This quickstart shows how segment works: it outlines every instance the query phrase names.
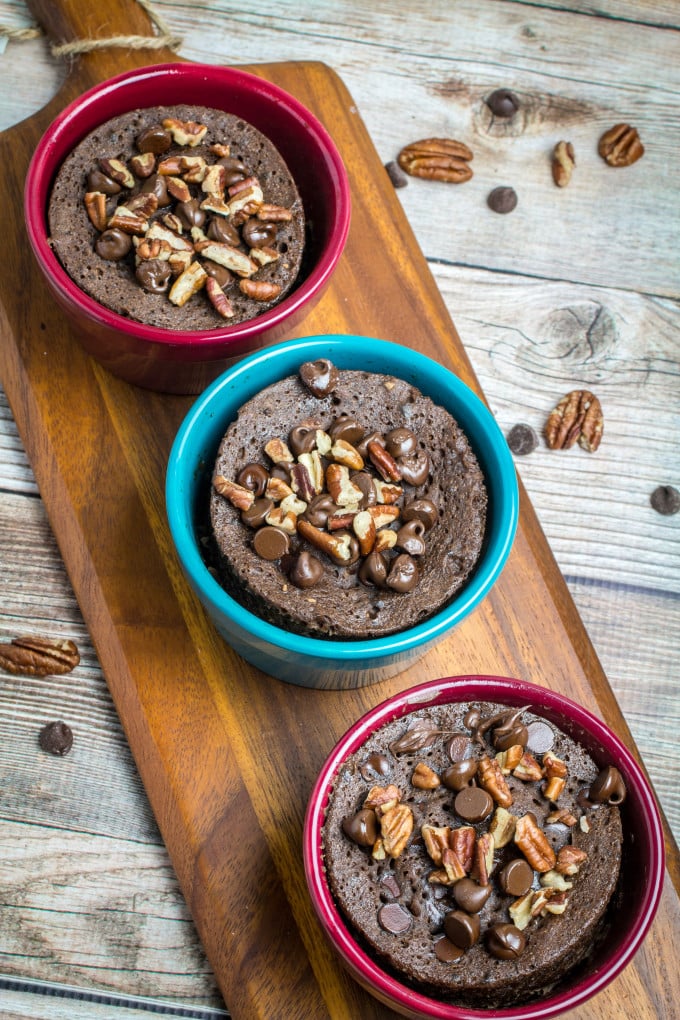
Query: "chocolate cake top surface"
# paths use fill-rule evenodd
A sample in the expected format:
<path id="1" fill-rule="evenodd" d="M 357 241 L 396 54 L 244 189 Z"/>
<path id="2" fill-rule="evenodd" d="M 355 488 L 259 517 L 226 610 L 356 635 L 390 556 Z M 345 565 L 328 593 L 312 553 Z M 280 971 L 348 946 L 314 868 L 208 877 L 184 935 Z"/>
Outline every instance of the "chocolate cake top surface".
<path id="1" fill-rule="evenodd" d="M 273 144 L 256 128 L 235 115 L 200 106 L 178 105 L 138 109 L 109 120 L 87 135 L 66 158 L 57 175 L 51 193 L 48 213 L 51 245 L 68 274 L 79 287 L 99 303 L 125 317 L 166 329 L 198 331 L 235 325 L 261 314 L 279 302 L 292 289 L 300 272 L 305 244 L 305 217 L 301 199 L 287 165 Z M 175 173 L 158 174 L 161 163 L 183 156 L 191 160 L 202 159 L 209 168 L 221 161 L 213 146 L 228 146 L 229 183 L 257 178 L 266 207 L 275 207 L 271 222 L 242 212 L 232 215 L 192 211 L 182 225 L 180 236 L 192 245 L 191 219 L 208 238 L 235 247 L 241 258 L 226 260 L 238 266 L 238 271 L 216 270 L 214 261 L 197 249 L 190 256 L 218 279 L 232 309 L 228 318 L 221 315 L 208 297 L 204 286 L 180 307 L 167 298 L 178 268 L 171 277 L 163 277 L 164 290 L 158 292 L 140 284 L 135 275 L 139 254 L 135 243 L 123 257 L 102 258 L 95 248 L 103 231 L 96 229 L 86 207 L 85 196 L 96 188 L 109 186 L 96 182 L 106 175 L 101 160 L 117 161 L 132 172 L 133 185 L 106 197 L 106 216 L 109 221 L 116 208 L 145 192 L 164 193 L 148 223 L 169 223 L 174 233 L 180 233 L 177 223 L 166 218 L 181 212 L 178 198 L 167 194 L 167 181 L 172 178 L 187 186 L 194 206 L 209 198 L 200 180 L 192 181 L 190 171 L 180 165 Z M 140 154 L 138 139 L 169 119 L 208 127 L 198 146 L 188 146 L 174 141 L 153 157 L 155 171 L 147 177 L 138 177 L 134 161 Z M 241 291 L 240 280 L 273 286 L 272 297 L 254 297 Z M 246 217 L 255 243 L 252 248 L 243 230 Z M 273 219 L 284 209 L 291 213 L 290 220 Z M 229 187 L 222 190 L 224 204 L 230 203 Z M 166 189 L 157 182 L 162 176 Z"/>
<path id="2" fill-rule="evenodd" d="M 540 779 L 519 778 L 520 772 L 504 775 L 513 802 L 503 810 L 495 798 L 475 815 L 470 805 L 494 786 L 482 783 L 480 766 L 467 787 L 459 777 L 483 758 L 496 759 L 490 727 L 483 735 L 465 723 L 471 705 L 446 705 L 418 710 L 379 729 L 341 767 L 330 796 L 323 831 L 323 853 L 330 890 L 360 944 L 384 969 L 425 994 L 471 1006 L 490 1008 L 525 1003 L 549 992 L 584 960 L 605 932 L 607 907 L 614 895 L 621 863 L 622 831 L 619 806 L 587 799 L 602 773 L 587 752 L 557 727 L 524 709 L 519 724 L 529 728 L 528 742 L 521 749 L 541 768 Z M 401 793 L 396 809 L 412 813 L 414 827 L 397 856 L 381 854 L 374 839 L 382 838 L 382 822 L 370 818 L 370 805 L 394 798 L 394 787 Z M 529 815 L 544 835 L 556 860 L 525 855 L 525 836 L 515 843 L 516 821 Z M 565 763 L 565 785 L 554 801 L 546 798 L 546 753 Z M 472 705 L 481 721 L 501 716 L 504 721 L 517 719 L 518 710 L 489 702 Z M 436 853 L 454 845 L 466 875 L 460 878 L 452 864 L 454 882 Z M 500 843 L 483 866 L 478 855 L 490 830 Z M 386 826 L 399 837 L 398 816 Z M 468 828 L 474 836 L 450 836 Z M 440 781 L 431 786 L 430 770 Z M 423 826 L 435 827 L 427 837 Z"/>
<path id="3" fill-rule="evenodd" d="M 292 429 L 301 424 L 309 430 L 336 434 L 334 426 L 347 419 L 360 425 L 364 441 L 375 433 L 383 437 L 401 428 L 415 438 L 416 451 L 408 455 L 410 464 L 427 465 L 424 477 L 418 476 L 414 485 L 402 478 L 392 485 L 401 493 L 391 508 L 395 519 L 378 529 L 402 535 L 404 508 L 418 499 L 435 511 L 427 526 L 412 524 L 425 550 L 412 556 L 397 544 L 383 552 L 388 568 L 416 559 L 417 582 L 412 587 L 361 580 L 363 557 L 347 565 L 335 561 L 308 540 L 299 519 L 283 557 L 273 560 L 263 558 L 254 547 L 257 533 L 243 522 L 243 513 L 213 487 L 210 499 L 211 525 L 217 549 L 220 578 L 227 590 L 249 609 L 278 626 L 317 637 L 363 639 L 399 631 L 426 620 L 449 602 L 470 576 L 480 556 L 485 533 L 487 497 L 484 477 L 467 438 L 450 414 L 405 381 L 377 373 L 341 369 L 334 390 L 323 397 L 312 394 L 297 375 L 288 377 L 270 386 L 245 403 L 220 444 L 212 479 L 236 480 L 244 466 L 254 462 L 272 468 L 272 462 L 262 451 L 275 438 L 287 443 Z M 298 587 L 294 581 L 300 552 L 310 553 L 322 569 L 311 586 Z M 364 449 L 363 475 L 370 473 L 379 485 L 384 481 Z M 353 520 L 331 534 L 352 533 Z M 352 512 L 356 506 L 334 507 Z M 322 465 L 334 455 L 321 456 Z M 349 479 L 356 474 L 348 468 Z"/>

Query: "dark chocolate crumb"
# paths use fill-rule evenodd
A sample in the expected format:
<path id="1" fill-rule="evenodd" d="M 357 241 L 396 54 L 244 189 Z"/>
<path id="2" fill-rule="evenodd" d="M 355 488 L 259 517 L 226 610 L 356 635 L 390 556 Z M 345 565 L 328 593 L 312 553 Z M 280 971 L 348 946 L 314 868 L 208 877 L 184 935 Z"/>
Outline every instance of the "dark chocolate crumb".
<path id="1" fill-rule="evenodd" d="M 385 164 L 385 169 L 394 188 L 396 189 L 405 187 L 408 183 L 407 175 L 402 171 L 397 162 L 392 160 Z"/>
<path id="2" fill-rule="evenodd" d="M 72 731 L 68 725 L 61 721 L 56 721 L 46 724 L 41 730 L 38 738 L 40 747 L 46 752 L 50 753 L 57 756 L 63 756 L 69 752 L 73 743 L 73 735 Z"/>
<path id="3" fill-rule="evenodd" d="M 680 491 L 671 485 L 663 485 L 656 488 L 652 493 L 650 497 L 650 502 L 655 511 L 663 515 L 672 515 L 680 512 Z"/>
<path id="4" fill-rule="evenodd" d="M 535 450 L 538 445 L 538 437 L 536 432 L 530 425 L 523 423 L 518 423 L 511 428 L 507 435 L 507 439 L 508 445 L 512 453 L 518 456 L 523 456 L 529 454 Z"/>
<path id="5" fill-rule="evenodd" d="M 519 108 L 520 104 L 520 100 L 514 93 L 507 89 L 502 88 L 494 91 L 486 100 L 487 105 L 493 114 L 498 117 L 505 118 L 511 118 Z"/>

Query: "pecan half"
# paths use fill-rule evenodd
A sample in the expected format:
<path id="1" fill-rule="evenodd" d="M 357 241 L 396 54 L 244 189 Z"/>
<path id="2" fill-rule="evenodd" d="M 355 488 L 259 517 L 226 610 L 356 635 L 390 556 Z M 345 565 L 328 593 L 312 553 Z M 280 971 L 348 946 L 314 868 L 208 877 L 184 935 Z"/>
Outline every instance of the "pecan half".
<path id="1" fill-rule="evenodd" d="M 0 667 L 7 672 L 16 675 L 44 677 L 50 675 L 61 675 L 72 671 L 80 663 L 80 655 L 76 643 L 67 639 L 54 639 L 38 636 L 26 636 L 12 639 L 11 643 L 0 645 Z"/>
<path id="2" fill-rule="evenodd" d="M 562 140 L 557 143 L 553 151 L 552 166 L 552 174 L 555 184 L 559 187 L 565 187 L 570 182 L 575 163 L 575 155 L 572 143 Z"/>
<path id="3" fill-rule="evenodd" d="M 595 452 L 599 446 L 603 432 L 603 416 L 599 399 L 588 390 L 574 390 L 565 395 L 550 413 L 545 428 L 546 444 L 552 449 L 567 449 L 573 446 L 576 441 L 588 452 Z"/>
<path id="4" fill-rule="evenodd" d="M 479 784 L 488 792 L 496 803 L 507 809 L 512 803 L 512 795 L 499 764 L 496 760 L 490 759 L 486 754 L 479 759 L 478 774 Z"/>
<path id="5" fill-rule="evenodd" d="M 515 832 L 514 841 L 528 862 L 534 870 L 541 873 L 549 871 L 555 867 L 556 855 L 551 845 L 533 814 L 528 813 L 517 819 Z"/>
<path id="6" fill-rule="evenodd" d="M 644 153 L 644 147 L 640 140 L 637 129 L 623 123 L 615 125 L 602 135 L 598 144 L 598 152 L 608 165 L 615 167 L 624 167 L 629 166 L 641 158 Z"/>
<path id="7" fill-rule="evenodd" d="M 411 176 L 453 183 L 461 183 L 470 179 L 473 173 L 468 163 L 473 157 L 472 151 L 463 143 L 453 139 L 427 138 L 410 144 L 403 148 L 397 158 L 399 166 Z"/>
<path id="8" fill-rule="evenodd" d="M 413 830 L 414 818 L 411 809 L 406 805 L 401 803 L 384 811 L 380 817 L 381 835 L 384 848 L 388 856 L 395 859 L 404 851 Z"/>

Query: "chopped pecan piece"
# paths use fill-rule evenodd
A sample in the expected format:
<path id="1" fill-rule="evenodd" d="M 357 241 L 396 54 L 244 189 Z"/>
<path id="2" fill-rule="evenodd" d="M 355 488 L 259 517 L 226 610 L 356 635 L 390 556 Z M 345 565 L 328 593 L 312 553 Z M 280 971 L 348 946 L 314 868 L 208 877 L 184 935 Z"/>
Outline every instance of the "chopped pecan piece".
<path id="1" fill-rule="evenodd" d="M 498 762 L 491 759 L 485 754 L 479 759 L 478 774 L 479 784 L 489 793 L 495 802 L 506 809 L 512 805 L 512 795 Z"/>
<path id="2" fill-rule="evenodd" d="M 555 869 L 558 873 L 565 875 L 573 875 L 577 873 L 583 863 L 587 858 L 587 853 L 580 848 L 570 845 L 565 845 L 558 851 Z"/>
<path id="3" fill-rule="evenodd" d="M 220 475 L 216 475 L 213 481 L 213 486 L 217 492 L 225 498 L 236 508 L 240 510 L 248 510 L 252 505 L 255 499 L 254 492 Z"/>
<path id="4" fill-rule="evenodd" d="M 534 870 L 541 873 L 546 872 L 554 868 L 556 863 L 556 855 L 545 834 L 538 824 L 534 815 L 530 812 L 517 819 L 514 839 L 515 843 Z"/>
<path id="5" fill-rule="evenodd" d="M 436 789 L 440 784 L 440 779 L 436 772 L 429 766 L 422 762 L 418 762 L 415 767 L 411 779 L 412 785 L 420 789 Z"/>

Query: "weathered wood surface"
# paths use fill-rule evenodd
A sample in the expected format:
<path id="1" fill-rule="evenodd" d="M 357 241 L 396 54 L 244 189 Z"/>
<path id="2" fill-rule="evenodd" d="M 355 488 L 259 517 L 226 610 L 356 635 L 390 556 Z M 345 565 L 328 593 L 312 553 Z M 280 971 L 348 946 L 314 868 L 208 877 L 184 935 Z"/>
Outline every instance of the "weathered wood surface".
<path id="1" fill-rule="evenodd" d="M 522 419 L 540 427 L 555 399 L 572 386 L 587 385 L 601 395 L 605 408 L 606 440 L 595 458 L 576 450 L 560 456 L 541 449 L 517 465 L 676 833 L 680 827 L 680 800 L 676 791 L 678 701 L 671 676 L 678 649 L 678 518 L 661 518 L 650 509 L 647 497 L 657 483 L 679 483 L 673 445 L 678 433 L 678 309 L 678 261 L 670 239 L 679 204 L 672 198 L 671 157 L 678 149 L 678 124 L 669 114 L 677 97 L 677 38 L 673 4 L 611 5 L 605 17 L 521 4 L 457 4 L 454 16 L 443 1 L 416 12 L 385 4 L 368 14 L 360 4 L 260 5 L 236 16 L 216 2 L 198 18 L 195 4 L 157 6 L 185 38 L 181 55 L 214 63 L 319 58 L 340 71 L 384 161 L 415 136 L 444 134 L 479 140 L 473 181 L 456 190 L 414 182 L 398 193 L 494 413 L 503 429 Z M 0 702 L 0 768 L 3 781 L 0 842 L 10 847 L 0 866 L 0 932 L 12 927 L 12 946 L 0 934 L 0 972 L 148 995 L 204 1007 L 220 1004 L 216 987 L 190 923 L 60 560 L 10 416 L 0 404 L 0 553 L 2 634 L 51 628 L 78 639 L 85 658 L 75 683 L 3 684 Z M 31 113 L 54 93 L 64 73 L 39 42 L 10 47 L 0 60 L 0 106 L 2 127 Z M 487 137 L 476 118 L 480 96 L 508 83 L 526 97 L 530 117 L 518 139 Z M 593 139 L 619 116 L 637 124 L 649 148 L 642 162 L 628 171 L 610 171 L 593 156 Z M 77 722 L 78 743 L 69 759 L 47 761 L 36 749 L 35 737 L 42 712 Z M 549 180 L 545 153 L 567 130 L 581 159 L 571 188 L 558 193 Z M 506 219 L 489 214 L 483 201 L 495 183 L 513 183 L 520 194 L 520 208 Z M 0 23 L 19 20 L 23 5 L 0 3 Z M 30 995 L 20 1016 L 41 1016 L 39 997 Z M 91 854 L 102 849 L 94 881 Z"/>

